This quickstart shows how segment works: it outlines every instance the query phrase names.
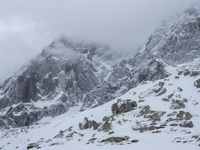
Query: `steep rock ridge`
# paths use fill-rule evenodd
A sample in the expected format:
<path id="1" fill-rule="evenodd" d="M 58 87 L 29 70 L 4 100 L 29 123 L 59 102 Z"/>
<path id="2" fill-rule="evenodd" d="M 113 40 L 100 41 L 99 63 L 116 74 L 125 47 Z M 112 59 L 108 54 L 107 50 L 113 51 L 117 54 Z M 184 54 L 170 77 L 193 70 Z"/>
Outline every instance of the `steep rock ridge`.
<path id="1" fill-rule="evenodd" d="M 200 48 L 199 40 L 200 34 L 200 17 L 190 17 L 192 18 L 188 18 L 187 21 L 181 21 L 175 24 L 171 27 L 171 30 L 167 35 L 166 39 L 163 41 L 162 42 L 159 48 L 158 52 L 161 58 L 171 64 L 178 64 L 188 62 L 190 62 L 197 58 L 199 58 L 200 54 L 199 48 Z"/>
<path id="2" fill-rule="evenodd" d="M 76 41 L 72 41 L 63 37 L 56 40 L 43 50 L 42 53 L 37 56 L 15 76 L 8 79 L 1 85 L 1 89 L 0 106 L 3 115 L 0 115 L 1 121 L 8 122 L 8 118 L 11 123 L 8 125 L 15 126 L 22 126 L 31 124 L 45 116 L 55 116 L 63 113 L 67 111 L 69 107 L 76 105 L 82 102 L 83 96 L 87 93 L 94 89 L 105 77 L 108 73 L 108 68 L 103 65 L 106 61 L 107 57 L 113 58 L 108 47 L 103 46 L 96 44 L 87 44 L 83 42 Z M 15 121 L 16 116 L 10 115 L 10 111 L 18 107 L 18 105 L 22 105 L 24 108 L 20 110 L 21 114 L 21 120 L 28 120 L 22 123 Z M 40 110 L 37 116 L 31 114 L 36 110 Z M 28 109 L 30 104 L 32 109 Z M 30 112 L 26 112 L 27 109 Z"/>
<path id="3" fill-rule="evenodd" d="M 130 89 L 137 86 L 140 82 L 151 80 L 149 81 L 153 81 L 164 78 L 169 76 L 173 71 L 168 69 L 184 63 L 190 63 L 185 66 L 192 65 L 198 66 L 196 61 L 199 57 L 200 51 L 199 43 L 200 35 L 200 16 L 198 10 L 194 9 L 188 9 L 179 18 L 172 22 L 163 22 L 161 26 L 150 36 L 147 42 L 143 48 L 139 50 L 139 52 L 134 55 L 131 55 L 127 58 L 121 60 L 118 64 L 113 66 L 113 70 L 105 82 L 109 83 L 106 85 L 109 86 L 108 90 L 102 90 L 98 89 L 97 91 L 103 95 L 101 99 L 95 97 L 95 102 L 92 97 L 97 94 L 94 92 L 87 95 L 85 100 L 90 102 L 86 105 L 93 106 L 97 106 L 103 102 L 108 101 L 114 97 L 116 97 L 126 92 Z M 107 93 L 109 94 L 102 94 Z M 194 62 L 194 64 L 191 63 Z"/>

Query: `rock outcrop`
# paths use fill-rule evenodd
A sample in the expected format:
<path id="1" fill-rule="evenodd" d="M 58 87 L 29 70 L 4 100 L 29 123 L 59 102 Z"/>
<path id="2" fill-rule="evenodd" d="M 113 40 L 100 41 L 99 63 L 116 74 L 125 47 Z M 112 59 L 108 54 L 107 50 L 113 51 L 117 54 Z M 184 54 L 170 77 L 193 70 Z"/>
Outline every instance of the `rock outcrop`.
<path id="1" fill-rule="evenodd" d="M 83 123 L 79 123 L 79 128 L 82 130 L 87 129 L 91 129 L 91 128 L 95 130 L 98 129 L 99 125 L 100 127 L 100 123 L 95 122 L 97 121 L 91 120 L 93 121 L 87 120 L 89 119 L 85 117 L 84 120 L 84 122 Z"/>
<path id="2" fill-rule="evenodd" d="M 133 110 L 137 107 L 137 103 L 135 101 L 127 100 L 123 101 L 119 100 L 118 102 L 113 104 L 111 110 L 112 108 L 112 113 L 115 115 L 125 113 Z"/>

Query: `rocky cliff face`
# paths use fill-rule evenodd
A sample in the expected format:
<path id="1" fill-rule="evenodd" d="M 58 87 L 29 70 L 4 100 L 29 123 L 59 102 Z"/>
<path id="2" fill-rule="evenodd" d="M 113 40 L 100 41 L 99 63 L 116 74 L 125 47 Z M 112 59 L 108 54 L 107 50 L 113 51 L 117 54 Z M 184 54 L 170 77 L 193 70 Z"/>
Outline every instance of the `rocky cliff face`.
<path id="1" fill-rule="evenodd" d="M 1 85 L 0 107 L 3 115 L 0 117 L 2 122 L 8 122 L 8 118 L 11 123 L 8 125 L 17 126 L 22 126 L 31 124 L 45 116 L 55 116 L 63 113 L 67 111 L 69 107 L 77 105 L 83 102 L 84 95 L 96 88 L 99 83 L 102 82 L 109 72 L 107 67 L 108 63 L 107 57 L 112 58 L 109 48 L 107 47 L 96 44 L 88 44 L 81 42 L 75 42 L 65 38 L 61 38 L 54 41 L 47 47 L 27 65 L 15 76 L 8 79 Z M 15 121 L 16 116 L 11 114 L 15 113 L 16 108 L 20 114 L 20 121 Z M 23 109 L 17 109 L 18 107 Z"/>
<path id="2" fill-rule="evenodd" d="M 152 34 L 143 48 L 139 50 L 136 55 L 125 58 L 120 58 L 115 56 L 108 47 L 97 44 L 70 40 L 66 38 L 57 39 L 48 46 L 16 75 L 7 79 L 0 87 L 0 127 L 13 127 L 30 125 L 44 117 L 49 116 L 55 116 L 66 112 L 70 107 L 80 105 L 80 112 L 101 105 L 125 93 L 130 89 L 145 81 L 153 81 L 167 77 L 172 73 L 168 70 L 180 64 L 193 62 L 200 57 L 200 47 L 199 43 L 200 35 L 200 17 L 196 14 L 190 13 L 186 13 L 175 21 L 172 25 L 165 23 Z"/>

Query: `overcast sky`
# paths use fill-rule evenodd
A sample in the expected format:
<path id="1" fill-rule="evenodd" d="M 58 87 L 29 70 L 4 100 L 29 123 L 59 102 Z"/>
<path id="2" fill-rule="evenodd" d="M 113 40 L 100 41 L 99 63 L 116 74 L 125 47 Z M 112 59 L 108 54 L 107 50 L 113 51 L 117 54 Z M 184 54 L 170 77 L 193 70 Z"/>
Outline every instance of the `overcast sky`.
<path id="1" fill-rule="evenodd" d="M 22 65 L 35 55 L 40 52 L 43 47 L 56 37 L 63 35 L 70 37 L 92 41 L 97 41 L 107 43 L 114 49 L 126 51 L 133 51 L 143 44 L 147 38 L 163 20 L 167 19 L 179 12 L 183 11 L 186 8 L 199 3 L 199 0 L 0 0 L 0 75 L 0 79 L 5 78 L 5 76 L 10 75 L 18 69 Z"/>

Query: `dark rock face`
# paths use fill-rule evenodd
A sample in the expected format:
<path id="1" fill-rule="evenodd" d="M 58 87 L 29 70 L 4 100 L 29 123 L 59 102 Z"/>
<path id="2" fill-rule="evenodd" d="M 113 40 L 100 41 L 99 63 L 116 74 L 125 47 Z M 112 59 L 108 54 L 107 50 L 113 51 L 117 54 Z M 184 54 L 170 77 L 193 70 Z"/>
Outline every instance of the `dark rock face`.
<path id="1" fill-rule="evenodd" d="M 65 72 L 67 76 L 68 74 L 68 78 L 67 80 L 65 89 L 68 90 L 71 88 L 79 88 L 81 92 L 86 93 L 84 92 L 88 92 L 91 90 L 98 84 L 98 80 L 94 72 L 95 72 L 94 66 L 88 61 L 83 57 L 81 55 L 78 61 L 74 62 L 66 62 L 65 67 Z M 73 82 L 75 81 L 76 83 Z M 73 85 L 76 84 L 78 85 Z"/>
<path id="2" fill-rule="evenodd" d="M 175 61 L 175 63 L 179 63 L 188 62 L 197 58 L 200 56 L 199 48 L 200 46 L 199 42 L 196 40 L 200 35 L 200 20 L 197 16 L 197 18 L 192 18 L 185 23 L 178 23 L 173 26 L 172 25 L 172 29 L 165 41 L 159 50 L 161 57 L 168 62 L 170 62 L 172 65 Z"/>
<path id="3" fill-rule="evenodd" d="M 36 108 L 36 107 L 33 106 L 35 105 L 23 104 L 18 104 L 17 106 L 13 108 L 12 106 L 7 112 L 5 116 L 4 114 L 4 119 L 8 124 L 10 126 L 27 126 L 33 124 L 35 122 L 36 122 L 41 119 L 42 115 L 42 114 L 41 110 Z M 8 121 L 10 119 L 12 120 L 9 122 Z"/>
<path id="4" fill-rule="evenodd" d="M 18 76 L 7 79 L 0 87 L 1 96 L 0 101 L 0 110 L 10 106 L 9 112 L 4 113 L 7 114 L 1 117 L 6 118 L 10 118 L 13 122 L 14 126 L 22 126 L 31 124 L 40 119 L 47 116 L 51 116 L 53 117 L 59 115 L 68 111 L 69 107 L 74 106 L 83 101 L 83 95 L 87 94 L 92 90 L 99 84 L 99 80 L 102 80 L 106 74 L 102 75 L 100 71 L 99 76 L 95 73 L 98 71 L 94 68 L 99 67 L 100 64 L 93 62 L 93 57 L 99 58 L 97 57 L 103 57 L 107 54 L 107 49 L 102 47 L 104 49 L 104 53 L 100 54 L 95 51 L 99 49 L 98 45 L 94 46 L 94 45 L 72 42 L 65 39 L 60 40 L 56 41 L 46 48 L 22 70 L 20 72 Z M 43 102 L 48 101 L 55 101 L 51 105 L 43 106 L 40 108 L 32 107 L 29 112 L 27 108 L 29 104 L 33 104 L 39 101 Z M 18 116 L 14 115 L 17 108 L 19 108 L 21 111 Z M 73 57 L 68 57 L 68 50 L 71 49 Z M 17 105 L 22 103 L 23 103 L 24 107 Z M 4 119 L 4 123 L 7 123 L 8 119 Z M 16 107 L 12 107 L 13 103 L 18 106 Z M 108 70 L 104 68 L 105 72 Z M 87 101 L 83 104 L 86 105 Z M 63 51 L 59 49 L 64 49 Z M 108 102 L 111 98 L 107 100 Z"/>
<path id="5" fill-rule="evenodd" d="M 7 107 L 12 105 L 12 102 L 10 98 L 8 97 L 2 97 L 4 98 L 0 99 L 0 109 Z"/>
<path id="6" fill-rule="evenodd" d="M 102 125 L 101 129 L 100 130 L 107 132 L 111 130 L 112 128 L 112 123 L 108 121 L 105 121 Z"/>
<path id="7" fill-rule="evenodd" d="M 8 129 L 8 127 L 5 121 L 2 120 L 4 119 L 0 119 L 0 128 L 3 129 Z"/>
<path id="8" fill-rule="evenodd" d="M 173 100 L 172 103 L 171 108 L 174 109 L 178 109 L 185 108 L 185 105 L 183 101 L 179 100 Z"/>
<path id="9" fill-rule="evenodd" d="M 139 108 L 141 109 L 138 116 L 142 116 L 147 114 L 151 112 L 151 109 L 149 105 L 145 105 L 147 106 L 143 106 Z"/>
<path id="10" fill-rule="evenodd" d="M 90 64 L 86 61 L 84 61 L 79 64 L 77 68 L 75 68 L 76 79 L 79 87 L 81 91 L 85 93 L 86 92 L 90 91 L 91 90 L 96 86 L 97 86 L 98 82 L 98 80 L 94 73 L 95 70 L 93 69 L 92 64 Z"/>
<path id="11" fill-rule="evenodd" d="M 150 112 L 144 115 L 144 118 L 147 118 L 153 122 L 160 121 L 161 121 L 161 117 L 167 112 L 157 111 L 153 111 L 151 110 Z"/>
<path id="12" fill-rule="evenodd" d="M 3 128 L 16 127 L 28 126 L 33 124 L 35 123 L 41 119 L 46 116 L 49 116 L 54 117 L 64 113 L 69 109 L 63 105 L 58 103 L 59 104 L 52 105 L 48 107 L 43 108 L 43 109 L 35 107 L 33 104 L 24 103 L 20 103 L 14 107 L 10 107 L 10 109 L 2 116 L 0 116 L 1 123 L 1 127 Z"/>
<path id="13" fill-rule="evenodd" d="M 43 110 L 43 115 L 46 116 L 50 116 L 54 117 L 62 114 L 68 111 L 69 108 L 64 105 L 65 104 L 59 103 L 57 104 L 52 105 L 49 107 L 45 107 Z"/>
<path id="14" fill-rule="evenodd" d="M 123 137 L 110 137 L 106 139 L 104 139 L 100 142 L 105 143 L 120 143 L 124 141 L 127 141 L 131 138 L 127 136 Z"/>
<path id="15" fill-rule="evenodd" d="M 95 122 L 97 121 L 91 120 L 93 121 L 87 120 L 89 119 L 85 117 L 84 120 L 84 122 L 83 123 L 79 123 L 79 128 L 82 130 L 87 129 L 91 129 L 91 128 L 95 130 L 98 129 L 99 125 L 100 127 L 100 123 Z"/>
<path id="16" fill-rule="evenodd" d="M 47 77 L 43 79 L 42 84 L 43 93 L 41 94 L 45 95 L 49 95 L 53 94 L 53 93 L 55 89 L 58 84 L 58 82 L 55 78 L 54 80 L 53 76 L 51 72 L 46 76 Z"/>
<path id="17" fill-rule="evenodd" d="M 184 123 L 179 124 L 180 127 L 189 128 L 193 128 L 193 126 L 194 126 L 192 121 L 188 121 L 190 122 L 186 121 L 182 122 Z"/>
<path id="18" fill-rule="evenodd" d="M 30 112 L 29 114 L 25 112 L 24 112 L 19 115 L 21 116 L 16 116 L 14 117 L 13 115 L 14 119 L 14 123 L 18 126 L 28 126 L 34 123 L 35 122 L 39 121 L 41 117 L 40 114 L 41 116 L 40 112 Z"/>
<path id="19" fill-rule="evenodd" d="M 152 125 L 148 125 L 150 126 L 145 125 L 147 126 L 143 126 L 138 128 L 133 128 L 133 130 L 138 131 L 142 133 L 148 131 L 152 131 L 165 128 L 167 126 L 163 125 L 158 126 Z"/>
<path id="20" fill-rule="evenodd" d="M 176 114 L 177 119 L 182 120 L 189 120 L 193 118 L 191 117 L 193 117 L 191 113 L 189 112 L 180 111 L 177 115 Z"/>
<path id="21" fill-rule="evenodd" d="M 113 104 L 111 110 L 112 108 L 112 113 L 115 115 L 125 113 L 133 110 L 137 107 L 137 103 L 134 101 L 128 100 L 126 100 L 122 102 L 119 101 L 119 102 Z"/>
<path id="22" fill-rule="evenodd" d="M 138 115 L 139 118 L 139 116 L 143 116 L 143 117 L 148 119 L 153 122 L 156 122 L 161 120 L 161 118 L 166 112 L 161 111 L 157 111 L 151 110 L 150 106 L 148 105 L 146 106 L 144 106 L 140 107 L 140 111 Z"/>
<path id="23" fill-rule="evenodd" d="M 137 72 L 136 72 L 134 76 L 136 75 L 138 79 L 138 82 L 141 83 L 142 81 L 146 81 L 148 80 L 153 81 L 164 78 L 168 77 L 169 74 L 165 71 L 164 66 L 162 63 L 154 59 L 153 59 L 147 64 L 147 68 L 137 70 L 139 71 Z"/>
<path id="24" fill-rule="evenodd" d="M 107 84 L 106 84 L 99 86 L 94 89 L 94 90 L 87 94 L 83 100 L 83 105 L 81 109 L 81 111 L 82 111 L 88 108 L 89 107 L 95 107 L 103 104 L 107 102 L 108 102 L 114 98 L 114 95 L 113 97 L 112 92 L 110 88 Z"/>
<path id="25" fill-rule="evenodd" d="M 196 80 L 197 81 L 193 84 L 198 88 L 200 88 L 200 79 Z"/>
<path id="26" fill-rule="evenodd" d="M 130 72 L 128 68 L 125 66 L 121 64 L 120 64 L 115 67 L 114 68 L 112 75 L 117 79 L 121 79 L 129 75 Z M 125 61 L 124 63 L 126 63 Z"/>
<path id="27" fill-rule="evenodd" d="M 16 87 L 16 100 L 19 101 L 23 102 L 24 103 L 30 102 L 31 100 L 35 100 L 37 93 L 37 85 L 36 87 L 37 80 L 36 75 L 37 75 L 36 73 L 32 73 L 29 77 L 25 76 L 22 76 L 24 75 L 18 77 Z"/>
<path id="28" fill-rule="evenodd" d="M 110 121 L 112 119 L 110 117 L 106 116 L 104 116 L 102 120 L 103 121 Z"/>
<path id="29" fill-rule="evenodd" d="M 38 145 L 40 144 L 34 143 L 30 143 L 29 145 L 28 143 L 27 149 L 37 149 L 42 148 Z"/>

